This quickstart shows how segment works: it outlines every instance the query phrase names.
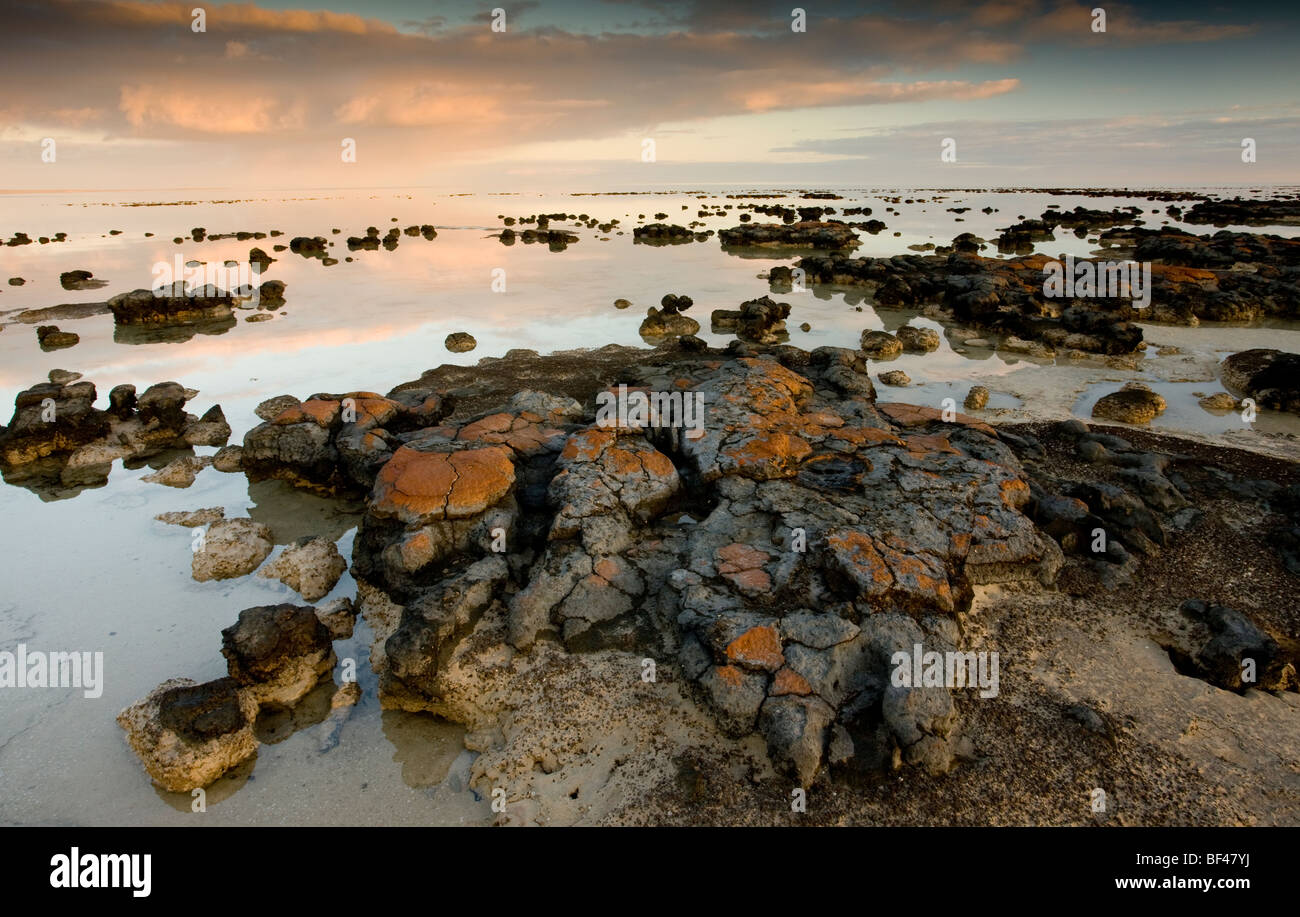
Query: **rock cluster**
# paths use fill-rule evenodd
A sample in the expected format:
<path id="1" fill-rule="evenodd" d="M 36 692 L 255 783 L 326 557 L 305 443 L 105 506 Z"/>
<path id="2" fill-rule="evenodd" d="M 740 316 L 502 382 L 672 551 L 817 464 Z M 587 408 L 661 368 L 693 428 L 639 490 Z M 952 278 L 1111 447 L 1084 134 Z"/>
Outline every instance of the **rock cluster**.
<path id="1" fill-rule="evenodd" d="M 179 283 L 176 290 L 155 290 L 139 289 L 109 298 L 108 305 L 116 324 L 123 325 L 175 322 L 198 322 L 208 320 L 233 319 L 234 296 L 212 285 L 187 290 L 178 288 L 184 285 Z"/>
<path id="2" fill-rule="evenodd" d="M 688 295 L 666 294 L 661 301 L 661 308 L 651 307 L 647 310 L 647 317 L 642 321 L 639 331 L 641 337 L 651 343 L 658 344 L 671 337 L 695 335 L 700 327 L 698 322 L 682 313 L 693 305 L 693 300 Z"/>
<path id="3" fill-rule="evenodd" d="M 1232 199 L 1198 201 L 1183 214 L 1183 219 L 1190 223 L 1207 223 L 1222 226 L 1230 225 L 1273 224 L 1300 224 L 1300 200 L 1280 198 L 1276 199 L 1243 199 L 1239 197 Z"/>
<path id="4" fill-rule="evenodd" d="M 194 395 L 175 382 L 156 383 L 137 396 L 134 385 L 120 385 L 111 390 L 107 411 L 93 407 L 98 395 L 93 383 L 73 374 L 69 381 L 42 383 L 19 393 L 15 400 L 15 413 L 7 426 L 0 428 L 0 470 L 8 483 L 19 483 L 40 491 L 96 486 L 106 480 L 114 460 L 139 460 L 176 449 L 223 445 L 232 433 L 219 406 L 212 407 L 200 418 L 186 412 L 183 406 Z"/>
<path id="5" fill-rule="evenodd" d="M 1300 240 L 1270 235 L 1222 230 L 1211 235 L 1199 235 L 1165 226 L 1159 230 L 1114 230 L 1100 235 L 1101 245 L 1140 262 L 1151 262 L 1153 284 L 1151 309 L 1143 319 L 1177 324 L 1196 325 L 1200 321 L 1242 322 L 1267 317 L 1300 318 L 1300 298 L 1296 294 L 1296 272 L 1300 265 Z"/>
<path id="6" fill-rule="evenodd" d="M 810 282 L 865 286 L 873 290 L 877 306 L 908 308 L 936 305 L 952 320 L 1042 344 L 1049 356 L 1053 347 L 1108 355 L 1132 353 L 1142 343 L 1142 330 L 1131 322 L 1138 314 L 1129 298 L 1047 298 L 1043 288 L 1048 256 L 1032 255 L 1011 259 L 984 258 L 957 243 L 951 255 L 901 255 L 888 258 L 850 258 L 839 255 L 803 257 L 799 262 Z"/>
<path id="7" fill-rule="evenodd" d="M 222 652 L 227 661 L 228 676 L 199 685 L 187 678 L 170 678 L 116 717 L 151 778 L 166 791 L 183 792 L 208 785 L 228 771 L 256 756 L 258 741 L 254 728 L 259 712 L 298 705 L 332 670 L 337 660 L 332 645 L 337 633 L 350 632 L 353 614 L 350 604 L 324 608 L 283 604 L 242 610 L 236 623 L 222 632 Z"/>
<path id="8" fill-rule="evenodd" d="M 287 400 L 279 402 L 280 411 L 245 435 L 241 456 L 242 469 L 254 480 L 276 477 L 297 485 L 329 493 L 372 487 L 379 468 L 389 460 L 411 432 L 437 424 L 451 409 L 453 401 L 434 389 L 417 383 L 400 386 L 385 397 L 371 391 L 342 394 L 318 393 L 301 402 Z"/>
<path id="9" fill-rule="evenodd" d="M 992 429 L 962 414 L 945 424 L 938 408 L 877 403 L 860 354 L 828 347 L 807 354 L 789 347 L 780 352 L 795 369 L 769 357 L 719 358 L 662 351 L 658 362 L 624 366 L 622 378 L 643 390 L 699 393 L 707 411 L 703 432 L 602 427 L 569 408 L 540 411 L 542 397 L 457 421 L 431 416 L 372 470 L 367 509 L 354 546 L 354 575 L 400 602 L 400 612 L 377 648 L 382 702 L 390 706 L 457 715 L 459 652 L 492 619 L 505 619 L 505 639 L 520 653 L 558 644 L 569 652 L 614 649 L 679 670 L 730 735 L 764 735 L 774 761 L 806 784 L 833 765 L 949 767 L 960 743 L 956 711 L 948 688 L 899 687 L 891 678 L 893 656 L 921 644 L 926 650 L 955 651 L 963 645 L 959 620 L 977 583 L 1053 579 L 1061 551 L 1021 513 L 1030 491 L 1018 461 Z M 308 461 L 291 448 L 278 476 L 311 486 L 322 480 L 359 482 L 326 435 Z M 244 454 L 306 424 L 307 401 L 293 415 L 249 433 Z M 311 408 L 333 425 L 333 408 Z M 429 376 L 406 391 L 424 391 Z"/>
<path id="10" fill-rule="evenodd" d="M 766 247 L 777 248 L 784 247 L 840 250 L 854 248 L 861 244 L 853 228 L 842 222 L 803 221 L 789 224 L 750 223 L 719 231 L 719 239 L 724 247 Z"/>
<path id="11" fill-rule="evenodd" d="M 672 224 L 655 223 L 633 228 L 633 241 L 657 244 L 681 244 L 696 241 L 698 235 L 689 228 Z M 698 234 L 706 238 L 706 234 Z"/>
<path id="12" fill-rule="evenodd" d="M 788 339 L 785 321 L 792 309 L 788 303 L 779 303 L 766 296 L 757 299 L 743 302 L 738 310 L 715 310 L 711 316 L 711 328 L 715 333 L 734 331 L 740 340 L 758 344 L 773 344 Z"/>

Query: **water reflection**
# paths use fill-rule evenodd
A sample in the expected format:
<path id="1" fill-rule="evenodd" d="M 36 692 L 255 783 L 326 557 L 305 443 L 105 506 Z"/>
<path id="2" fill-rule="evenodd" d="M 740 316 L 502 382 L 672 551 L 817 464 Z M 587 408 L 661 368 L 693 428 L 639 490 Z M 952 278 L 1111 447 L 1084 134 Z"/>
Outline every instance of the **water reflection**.
<path id="1" fill-rule="evenodd" d="M 357 526 L 365 507 L 359 500 L 321 496 L 297 489 L 282 480 L 270 479 L 247 484 L 248 497 L 252 503 L 245 511 L 250 518 L 270 528 L 275 545 L 286 545 L 305 537 L 321 536 L 336 542 Z"/>
<path id="2" fill-rule="evenodd" d="M 403 781 L 410 787 L 429 787 L 442 783 L 464 750 L 463 738 L 467 730 L 462 726 L 428 714 L 388 710 L 382 713 L 383 733 L 393 747 L 393 761 L 401 764 Z"/>

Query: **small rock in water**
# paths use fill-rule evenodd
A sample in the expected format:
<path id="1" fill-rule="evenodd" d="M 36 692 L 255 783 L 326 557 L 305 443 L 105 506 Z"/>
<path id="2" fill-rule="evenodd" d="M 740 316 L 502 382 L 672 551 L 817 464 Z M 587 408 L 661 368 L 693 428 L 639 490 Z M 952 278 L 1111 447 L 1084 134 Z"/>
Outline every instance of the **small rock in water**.
<path id="1" fill-rule="evenodd" d="M 909 376 L 904 372 L 900 370 L 894 370 L 878 374 L 878 378 L 881 383 L 892 386 L 905 386 L 909 385 L 911 381 Z"/>
<path id="2" fill-rule="evenodd" d="M 347 567 L 335 544 L 327 538 L 317 536 L 304 538 L 287 547 L 283 553 L 259 572 L 260 577 L 278 580 L 298 592 L 308 601 L 317 601 L 330 592 Z"/>
<path id="3" fill-rule="evenodd" d="M 193 484 L 198 472 L 212 463 L 212 458 L 205 456 L 184 456 L 169 463 L 161 469 L 149 475 L 144 476 L 141 480 L 151 483 L 159 483 L 170 487 L 185 488 Z"/>
<path id="4" fill-rule="evenodd" d="M 248 518 L 236 518 L 214 523 L 207 531 L 203 541 L 192 554 L 192 574 L 194 579 L 201 582 L 234 578 L 253 572 L 271 552 L 273 546 L 271 532 L 267 527 Z"/>
<path id="5" fill-rule="evenodd" d="M 938 333 L 932 329 L 907 325 L 897 330 L 896 336 L 901 343 L 904 349 L 910 352 L 928 352 L 936 350 L 940 345 L 940 338 Z"/>
<path id="6" fill-rule="evenodd" d="M 445 346 L 448 351 L 455 353 L 459 353 L 471 351 L 477 346 L 477 341 L 473 336 L 465 332 L 457 332 L 449 334 L 445 340 Z"/>
<path id="7" fill-rule="evenodd" d="M 222 654 L 226 657 L 229 674 L 246 692 L 253 695 L 260 704 L 291 706 L 308 694 L 333 667 L 336 660 L 329 630 L 318 620 L 312 607 L 287 604 L 247 608 L 239 614 L 238 622 L 222 631 Z"/>
<path id="8" fill-rule="evenodd" d="M 224 507 L 212 507 L 190 511 L 176 511 L 163 513 L 155 516 L 155 519 L 163 523 L 191 527 L 208 525 L 224 519 Z"/>
<path id="9" fill-rule="evenodd" d="M 623 298 L 615 299 L 614 306 L 619 309 L 625 309 L 631 307 L 631 302 L 628 300 Z"/>
<path id="10" fill-rule="evenodd" d="M 36 332 L 40 348 L 44 351 L 62 349 L 76 345 L 80 339 L 76 333 L 62 331 L 56 326 L 38 326 Z"/>
<path id="11" fill-rule="evenodd" d="M 213 467 L 218 471 L 229 473 L 237 473 L 242 471 L 242 457 L 243 447 L 231 445 L 220 448 L 213 458 Z"/>
<path id="12" fill-rule="evenodd" d="M 1221 392 L 1199 399 L 1200 406 L 1208 411 L 1215 412 L 1227 412 L 1235 409 L 1237 405 L 1237 400 L 1230 394 L 1226 392 Z"/>
<path id="13" fill-rule="evenodd" d="M 1128 387 L 1141 385 L 1141 383 L 1130 383 L 1121 390 L 1104 396 L 1094 405 L 1092 412 L 1093 418 L 1113 420 L 1126 423 L 1141 424 L 1148 423 L 1166 409 L 1166 403 L 1163 397 L 1143 387 Z"/>
<path id="14" fill-rule="evenodd" d="M 1252 349 L 1227 356 L 1220 366 L 1222 384 L 1229 390 L 1253 399 L 1261 407 L 1300 413 L 1300 355 L 1273 349 Z"/>
<path id="15" fill-rule="evenodd" d="M 860 348 L 868 357 L 879 360 L 893 359 L 902 353 L 903 349 L 902 342 L 895 336 L 883 331 L 869 331 L 862 332 Z"/>
<path id="16" fill-rule="evenodd" d="M 107 285 L 107 281 L 93 279 L 93 274 L 85 270 L 75 270 L 60 274 L 60 284 L 65 290 L 76 291 L 100 288 Z"/>
<path id="17" fill-rule="evenodd" d="M 973 386 L 968 393 L 964 401 L 964 407 L 970 410 L 976 410 L 983 409 L 987 405 L 989 397 L 989 392 L 987 388 L 983 386 Z"/>
<path id="18" fill-rule="evenodd" d="M 82 373 L 73 372 L 60 369 L 54 369 L 49 372 L 48 377 L 50 382 L 57 385 L 64 385 L 82 378 Z"/>

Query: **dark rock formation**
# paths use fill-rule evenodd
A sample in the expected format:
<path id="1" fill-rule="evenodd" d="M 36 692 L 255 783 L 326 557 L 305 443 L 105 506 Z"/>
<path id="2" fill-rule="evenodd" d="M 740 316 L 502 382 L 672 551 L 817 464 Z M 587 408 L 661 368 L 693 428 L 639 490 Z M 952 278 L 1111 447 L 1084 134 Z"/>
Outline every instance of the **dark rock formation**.
<path id="1" fill-rule="evenodd" d="M 1236 395 L 1254 399 L 1258 407 L 1300 413 L 1300 355 L 1269 349 L 1255 349 L 1232 354 L 1223 361 L 1220 371 L 1223 385 Z"/>
<path id="2" fill-rule="evenodd" d="M 751 223 L 719 231 L 719 237 L 724 248 L 763 247 L 780 247 L 830 249 L 844 249 L 857 247 L 860 243 L 853 229 L 844 223 L 830 222 L 804 221 L 787 225 L 767 223 Z"/>

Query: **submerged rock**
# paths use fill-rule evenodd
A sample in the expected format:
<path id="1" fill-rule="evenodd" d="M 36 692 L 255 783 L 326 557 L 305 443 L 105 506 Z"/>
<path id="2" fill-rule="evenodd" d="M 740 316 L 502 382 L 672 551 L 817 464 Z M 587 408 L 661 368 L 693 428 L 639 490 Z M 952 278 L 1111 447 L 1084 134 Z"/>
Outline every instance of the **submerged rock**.
<path id="1" fill-rule="evenodd" d="M 145 476 L 141 480 L 151 483 L 157 483 L 172 487 L 185 488 L 193 484 L 197 474 L 211 463 L 211 458 L 204 456 L 183 456 L 172 461 L 156 472 Z"/>
<path id="2" fill-rule="evenodd" d="M 352 635 L 358 611 L 349 597 L 341 597 L 316 608 L 317 618 L 326 626 L 333 640 L 347 639 Z"/>

